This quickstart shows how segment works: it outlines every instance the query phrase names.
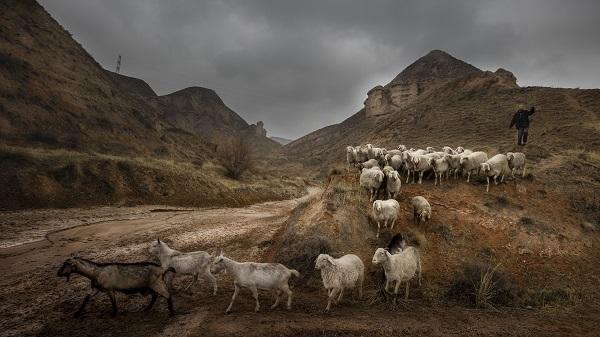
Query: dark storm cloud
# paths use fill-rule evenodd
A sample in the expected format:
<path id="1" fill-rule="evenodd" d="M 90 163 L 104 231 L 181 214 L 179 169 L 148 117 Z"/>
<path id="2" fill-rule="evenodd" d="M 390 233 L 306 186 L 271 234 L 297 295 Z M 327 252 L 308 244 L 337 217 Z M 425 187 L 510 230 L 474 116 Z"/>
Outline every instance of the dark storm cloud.
<path id="1" fill-rule="evenodd" d="M 143 78 L 161 95 L 193 85 L 214 88 L 226 103 L 250 123 L 263 120 L 271 135 L 295 138 L 326 125 L 339 122 L 360 109 L 367 90 L 377 84 L 386 84 L 406 66 L 432 49 L 441 49 L 480 68 L 492 70 L 502 67 L 514 72 L 520 84 L 569 87 L 599 87 L 600 24 L 596 14 L 600 12 L 600 2 L 544 0 L 518 1 L 384 1 L 251 1 L 145 0 L 111 1 L 41 0 L 44 6 L 105 68 L 114 70 L 117 54 L 123 54 L 122 74 Z"/>

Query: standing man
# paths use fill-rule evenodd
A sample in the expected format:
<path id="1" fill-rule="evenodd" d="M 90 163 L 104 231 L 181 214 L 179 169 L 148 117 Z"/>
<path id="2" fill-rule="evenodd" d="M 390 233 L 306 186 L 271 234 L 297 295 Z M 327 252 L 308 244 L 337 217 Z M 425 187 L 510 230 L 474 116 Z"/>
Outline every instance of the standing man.
<path id="1" fill-rule="evenodd" d="M 526 145 L 528 136 L 528 131 L 530 120 L 529 122 L 529 117 L 535 113 L 535 107 L 531 107 L 529 111 L 525 109 L 524 105 L 519 105 L 518 111 L 514 115 L 510 124 L 509 128 L 516 127 L 518 131 L 518 145 Z"/>

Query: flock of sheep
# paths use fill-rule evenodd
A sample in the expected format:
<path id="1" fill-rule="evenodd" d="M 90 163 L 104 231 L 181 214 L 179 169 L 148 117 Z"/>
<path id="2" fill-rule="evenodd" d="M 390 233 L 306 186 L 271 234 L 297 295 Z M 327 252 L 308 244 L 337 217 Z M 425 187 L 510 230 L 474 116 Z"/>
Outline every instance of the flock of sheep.
<path id="1" fill-rule="evenodd" d="M 117 313 L 115 292 L 150 294 L 151 299 L 145 310 L 150 310 L 159 296 L 166 298 L 170 314 L 174 314 L 170 285 L 174 274 L 192 275 L 193 279 L 186 289 L 201 277 L 211 281 L 213 288 L 213 295 L 217 295 L 217 279 L 215 275 L 225 270 L 234 278 L 234 293 L 225 312 L 229 313 L 241 288 L 249 289 L 255 301 L 255 311 L 260 311 L 258 288 L 274 292 L 275 301 L 271 308 L 277 307 L 283 294 L 287 295 L 287 310 L 291 309 L 292 295 L 288 282 L 292 276 L 299 277 L 299 272 L 277 263 L 238 262 L 221 254 L 211 254 L 201 251 L 184 253 L 171 248 L 164 242 L 157 240 L 150 243 L 149 252 L 158 258 L 160 265 L 152 262 L 128 263 L 98 263 L 79 257 L 73 257 L 66 260 L 58 272 L 58 276 L 64 276 L 68 281 L 71 274 L 78 274 L 90 279 L 92 287 L 74 316 L 80 316 L 89 300 L 101 292 L 106 292 L 111 302 L 113 316 Z M 417 173 L 421 184 L 425 172 L 433 171 L 436 185 L 453 173 L 456 179 L 458 173 L 466 174 L 468 182 L 472 173 L 483 173 L 488 179 L 487 188 L 489 192 L 489 178 L 493 176 L 495 184 L 497 178 L 519 170 L 525 175 L 525 155 L 521 153 L 498 154 L 489 159 L 485 152 L 475 152 L 459 147 L 455 149 L 444 147 L 440 153 L 429 147 L 425 149 L 408 149 L 402 145 L 393 151 L 368 145 L 347 148 L 348 171 L 352 165 L 360 169 L 360 185 L 370 191 L 370 199 L 373 203 L 373 216 L 378 225 L 377 238 L 382 225 L 393 227 L 399 215 L 400 206 L 397 200 L 401 186 L 400 172 L 405 171 L 407 175 L 407 184 L 412 174 L 413 184 Z M 315 269 L 320 271 L 323 285 L 328 295 L 326 311 L 330 310 L 332 304 L 341 301 L 345 289 L 357 289 L 361 298 L 365 266 L 358 256 L 350 254 L 335 258 L 327 254 L 320 254 L 315 260 Z M 418 274 L 421 284 L 421 257 L 419 248 L 411 246 L 398 233 L 387 248 L 376 248 L 371 262 L 383 268 L 386 280 L 385 291 L 395 282 L 393 294 L 397 295 L 401 282 L 406 283 L 405 298 L 409 295 L 409 281 Z M 418 222 L 429 221 L 432 213 L 431 206 L 423 196 L 417 196 L 412 199 L 414 219 Z M 374 200 L 381 191 L 386 196 L 387 200 Z"/>
<path id="2" fill-rule="evenodd" d="M 164 242 L 158 239 L 150 244 L 149 252 L 158 258 L 160 264 L 150 262 L 130 263 L 98 263 L 79 257 L 68 258 L 59 270 L 57 275 L 69 279 L 71 274 L 78 274 L 91 280 L 91 289 L 74 315 L 80 318 L 89 300 L 101 292 L 105 292 L 110 298 L 113 316 L 117 314 L 115 291 L 127 294 L 138 293 L 151 296 L 151 300 L 144 310 L 151 310 L 159 295 L 167 300 L 170 315 L 174 314 L 172 299 L 169 289 L 174 274 L 192 275 L 192 281 L 185 289 L 189 288 L 195 281 L 202 277 L 211 281 L 213 288 L 213 295 L 217 295 L 217 280 L 215 276 L 224 270 L 234 278 L 234 292 L 225 313 L 230 313 L 236 298 L 241 288 L 249 289 L 255 301 L 255 312 L 261 310 L 258 295 L 259 289 L 272 291 L 276 299 L 270 309 L 277 308 L 282 294 L 287 295 L 287 309 L 291 310 L 292 294 L 288 283 L 291 276 L 300 277 L 299 272 L 277 263 L 238 262 L 225 256 L 222 251 L 218 254 L 212 254 L 202 251 L 184 253 L 171 248 Z M 332 300 L 335 304 L 341 300 L 345 289 L 357 289 L 361 298 L 365 266 L 358 256 L 350 254 L 337 258 L 321 253 L 315 260 L 315 269 L 320 270 L 323 284 L 328 294 L 328 300 L 326 311 L 330 310 Z M 386 277 L 386 292 L 391 282 L 396 282 L 394 294 L 397 294 L 401 281 L 406 283 L 406 297 L 408 297 L 409 283 L 418 270 L 420 283 L 421 262 L 418 249 L 407 246 L 405 240 L 399 240 L 391 250 L 376 249 L 372 262 L 383 267 Z"/>
<path id="3" fill-rule="evenodd" d="M 435 178 L 434 185 L 441 184 L 445 175 L 447 180 L 452 173 L 455 179 L 459 173 L 466 174 L 468 183 L 472 174 L 480 173 L 486 176 L 487 180 L 486 192 L 489 192 L 490 177 L 493 177 L 495 185 L 499 176 L 503 182 L 505 175 L 510 174 L 514 177 L 515 171 L 521 170 L 523 178 L 525 174 L 525 154 L 518 152 L 509 152 L 505 154 L 498 154 L 488 159 L 488 155 L 481 151 L 473 151 L 459 146 L 455 149 L 445 145 L 440 152 L 431 147 L 424 149 L 408 148 L 404 145 L 399 145 L 395 150 L 373 147 L 370 143 L 362 146 L 350 146 L 346 148 L 347 168 L 348 172 L 352 166 L 360 169 L 359 185 L 367 190 L 373 203 L 372 210 L 374 219 L 378 224 L 377 237 L 379 237 L 381 223 L 386 228 L 389 223 L 392 230 L 399 213 L 401 207 L 395 198 L 400 194 L 401 180 L 400 172 L 406 171 L 406 184 L 411 180 L 415 183 L 415 174 L 419 175 L 418 184 L 422 183 L 424 172 L 432 172 Z M 430 203 L 423 196 L 415 196 L 412 200 L 414 220 L 419 223 L 430 220 L 432 212 Z M 375 200 L 380 193 L 386 196 L 387 200 Z"/>

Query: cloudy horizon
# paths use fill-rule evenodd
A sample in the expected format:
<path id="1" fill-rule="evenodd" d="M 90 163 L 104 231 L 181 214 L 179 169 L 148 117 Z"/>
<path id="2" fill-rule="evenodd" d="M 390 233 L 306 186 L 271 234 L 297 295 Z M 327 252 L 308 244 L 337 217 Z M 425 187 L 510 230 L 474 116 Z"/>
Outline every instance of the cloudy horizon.
<path id="1" fill-rule="evenodd" d="M 366 1 L 204 1 L 182 0 L 165 2 L 158 0 L 103 1 L 41 0 L 43 6 L 106 69 L 115 71 L 117 55 L 122 54 L 121 74 L 144 79 L 160 96 L 191 86 L 200 86 L 214 89 L 228 106 L 250 123 L 262 120 L 270 136 L 294 139 L 331 124 L 338 123 L 360 110 L 368 89 L 379 84 L 386 84 L 408 65 L 431 50 L 440 49 L 483 70 L 507 69 L 515 74 L 521 86 L 537 86 L 599 88 L 600 22 L 597 18 L 600 2 L 588 0 L 562 1 L 531 0 L 527 1 L 396 1 L 388 0 Z"/>

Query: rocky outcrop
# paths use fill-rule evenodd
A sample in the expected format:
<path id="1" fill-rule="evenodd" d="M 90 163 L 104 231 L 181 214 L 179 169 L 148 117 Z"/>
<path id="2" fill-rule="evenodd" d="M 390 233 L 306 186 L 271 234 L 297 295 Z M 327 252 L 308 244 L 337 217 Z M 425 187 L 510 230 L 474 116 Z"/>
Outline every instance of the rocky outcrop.
<path id="1" fill-rule="evenodd" d="M 121 91 L 125 93 L 130 94 L 142 96 L 149 96 L 153 97 L 157 96 L 153 89 L 152 89 L 148 83 L 143 80 L 136 78 L 127 76 L 110 71 L 104 70 L 106 74 L 110 77 Z"/>

